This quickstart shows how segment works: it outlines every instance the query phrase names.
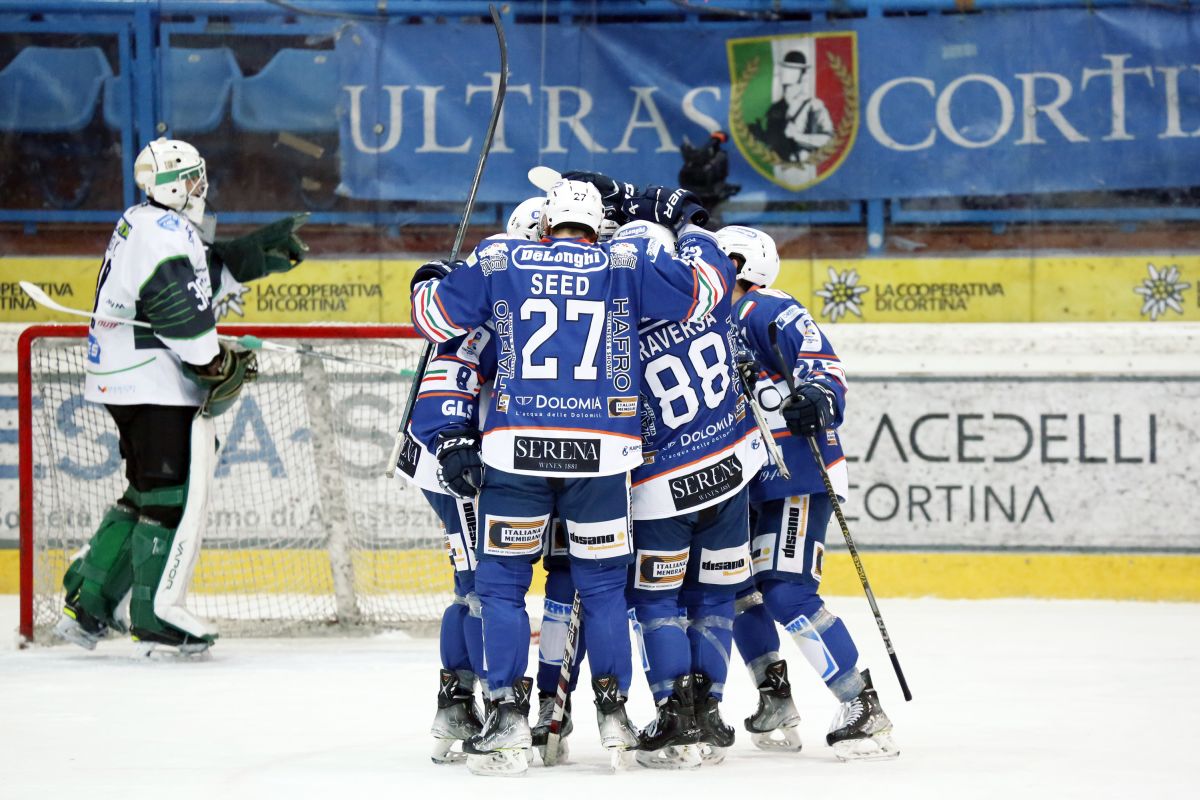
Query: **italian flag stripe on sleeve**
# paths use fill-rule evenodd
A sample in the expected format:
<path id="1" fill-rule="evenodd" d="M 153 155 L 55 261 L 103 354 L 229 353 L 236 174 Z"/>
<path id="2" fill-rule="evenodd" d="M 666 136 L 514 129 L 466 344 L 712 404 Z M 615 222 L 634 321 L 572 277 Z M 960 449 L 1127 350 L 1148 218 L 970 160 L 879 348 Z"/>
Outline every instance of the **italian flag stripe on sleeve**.
<path id="1" fill-rule="evenodd" d="M 738 316 L 739 320 L 744 319 L 748 316 L 756 304 L 754 301 L 745 301 L 742 305 L 739 311 Z"/>

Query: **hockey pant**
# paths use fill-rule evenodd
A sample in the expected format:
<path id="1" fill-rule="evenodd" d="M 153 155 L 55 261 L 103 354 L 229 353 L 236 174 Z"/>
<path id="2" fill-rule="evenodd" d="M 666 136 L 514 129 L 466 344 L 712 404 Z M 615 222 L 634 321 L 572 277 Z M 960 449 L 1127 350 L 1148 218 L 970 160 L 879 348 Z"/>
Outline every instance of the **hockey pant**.
<path id="1" fill-rule="evenodd" d="M 567 530 L 570 571 L 581 600 L 583 624 L 588 633 L 590 669 L 593 675 L 615 674 L 620 690 L 627 693 L 631 675 L 631 655 L 624 592 L 627 566 L 631 558 L 628 475 L 624 474 L 586 478 L 564 478 L 518 475 L 489 467 L 480 495 L 481 535 L 477 544 L 476 591 L 482 602 L 485 655 L 491 697 L 500 698 L 509 694 L 515 681 L 524 676 L 528 665 L 529 622 L 524 600 L 532 579 L 533 564 L 543 553 L 544 537 L 550 518 L 557 511 Z"/>
<path id="2" fill-rule="evenodd" d="M 734 497 L 699 511 L 665 519 L 637 520 L 634 524 L 636 552 L 629 579 L 628 596 L 633 606 L 634 627 L 641 646 L 643 667 L 656 702 L 672 692 L 677 676 L 695 672 L 704 673 L 712 682 L 711 694 L 721 698 L 727 676 L 733 636 L 734 598 L 740 589 L 750 584 L 747 492 L 743 489 Z"/>
<path id="3" fill-rule="evenodd" d="M 423 490 L 424 495 L 442 522 L 451 564 L 454 569 L 454 598 L 443 614 L 439 639 L 442 668 L 457 673 L 461 685 L 473 687 L 477 678 L 486 688 L 486 674 L 483 668 L 482 619 L 481 605 L 475 590 L 475 575 L 476 505 L 474 501 L 459 499 L 447 494 Z"/>
<path id="4" fill-rule="evenodd" d="M 863 690 L 863 681 L 857 669 L 858 651 L 843 621 L 828 610 L 818 593 L 822 575 L 825 537 L 832 507 L 826 493 L 791 497 L 755 504 L 752 545 L 754 580 L 758 592 L 739 598 L 739 617 L 736 628 L 738 646 L 757 684 L 762 681 L 765 666 L 778 658 L 778 633 L 766 634 L 763 610 L 791 636 L 808 662 L 839 700 L 850 700 Z"/>

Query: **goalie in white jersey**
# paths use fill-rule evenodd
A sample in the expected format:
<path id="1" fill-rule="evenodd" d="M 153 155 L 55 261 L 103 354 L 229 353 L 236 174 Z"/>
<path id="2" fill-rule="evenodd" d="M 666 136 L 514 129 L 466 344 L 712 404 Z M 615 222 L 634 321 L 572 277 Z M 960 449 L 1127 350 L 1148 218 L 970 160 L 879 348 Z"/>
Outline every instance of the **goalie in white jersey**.
<path id="1" fill-rule="evenodd" d="M 302 259 L 305 247 L 293 234 L 295 220 L 285 220 L 241 239 L 214 244 L 208 254 L 197 230 L 205 210 L 206 164 L 194 147 L 182 141 L 159 139 L 144 147 L 135 162 L 135 181 L 147 193 L 148 201 L 125 210 L 111 237 L 97 280 L 94 314 L 148 323 L 150 328 L 94 319 L 89 330 L 85 390 L 86 400 L 104 404 L 117 426 L 129 485 L 121 498 L 106 512 L 96 533 L 66 571 L 64 615 L 55 632 L 89 650 L 112 629 L 129 632 L 141 642 L 174 646 L 185 652 L 203 651 L 213 642 L 215 631 L 188 612 L 183 601 L 199 550 L 208 490 L 216 460 L 216 440 L 212 417 L 229 408 L 257 368 L 254 353 L 234 351 L 217 340 L 213 296 L 236 287 L 235 279 L 247 280 L 290 268 Z M 129 617 L 117 612 L 128 596 Z"/>

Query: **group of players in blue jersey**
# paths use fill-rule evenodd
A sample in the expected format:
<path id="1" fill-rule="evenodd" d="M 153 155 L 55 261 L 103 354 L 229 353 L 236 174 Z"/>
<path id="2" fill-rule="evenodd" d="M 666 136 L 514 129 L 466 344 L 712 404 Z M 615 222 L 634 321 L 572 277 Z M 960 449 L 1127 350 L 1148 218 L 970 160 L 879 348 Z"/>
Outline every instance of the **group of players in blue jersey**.
<path id="1" fill-rule="evenodd" d="M 721 762 L 736 736 L 719 711 L 734 641 L 759 690 L 759 708 L 744 722 L 753 742 L 762 749 L 799 750 L 798 719 L 776 625 L 782 625 L 839 702 L 826 742 L 842 760 L 897 756 L 888 721 L 845 624 L 825 607 L 819 592 L 831 502 L 808 440 L 814 436 L 836 493 L 846 496 L 846 468 L 838 436 L 845 405 L 845 374 L 834 349 L 801 303 L 771 286 L 779 274 L 779 254 L 767 233 L 740 225 L 705 231 L 708 215 L 692 193 L 653 186 L 643 191 L 596 173 L 574 172 L 516 209 L 506 232 L 483 240 L 463 262 L 430 261 L 416 270 L 412 285 L 413 323 L 436 348 L 421 383 L 397 471 L 421 487 L 445 526 L 455 577 L 455 598 L 443 617 L 434 761 L 462 762 L 479 774 L 521 774 L 548 739 L 573 602 L 578 598 L 582 624 L 571 673 L 571 690 L 586 651 L 602 746 L 650 768 L 683 769 Z M 530 628 L 525 601 L 539 559 L 546 570 L 546 597 L 540 635 L 537 721 L 529 723 L 535 681 L 526 677 Z M 632 673 L 631 620 L 655 706 L 650 724 L 636 729 L 625 709 Z M 763 416 L 784 464 L 772 463 L 752 411 Z M 572 726 L 570 701 L 554 729 L 563 755 Z M 483 714 L 475 703 L 476 685 L 482 688 Z"/>

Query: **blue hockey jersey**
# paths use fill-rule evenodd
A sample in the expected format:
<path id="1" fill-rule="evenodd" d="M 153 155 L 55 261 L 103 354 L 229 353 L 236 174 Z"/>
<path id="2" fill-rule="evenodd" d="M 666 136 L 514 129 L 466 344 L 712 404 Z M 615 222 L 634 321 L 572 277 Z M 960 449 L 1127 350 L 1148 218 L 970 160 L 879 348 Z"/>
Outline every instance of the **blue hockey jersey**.
<path id="1" fill-rule="evenodd" d="M 639 350 L 642 372 L 641 408 L 644 464 L 633 471 L 633 519 L 659 519 L 693 512 L 726 500 L 754 478 L 766 459 L 765 447 L 748 411 L 732 362 L 737 348 L 737 333 L 732 323 L 730 298 L 724 296 L 712 313 L 697 322 L 643 321 L 639 328 Z M 727 257 L 715 262 L 728 284 L 733 282 L 736 269 Z"/>
<path id="2" fill-rule="evenodd" d="M 727 280 L 714 265 L 725 259 L 711 234 L 689 225 L 680 239 L 681 258 L 649 239 L 595 244 L 580 240 L 550 239 L 535 242 L 513 239 L 485 240 L 474 250 L 466 265 L 440 281 L 427 281 L 415 287 L 412 300 L 414 325 L 429 340 L 440 343 L 490 319 L 497 339 L 497 366 L 484 431 L 482 454 L 484 463 L 517 474 L 582 477 L 622 473 L 642 462 L 638 406 L 641 378 L 637 362 L 637 323 L 642 317 L 696 321 L 710 313 L 729 288 Z"/>
<path id="3" fill-rule="evenodd" d="M 836 428 L 841 424 L 845 407 L 846 375 L 840 360 L 806 308 L 785 292 L 773 289 L 758 289 L 745 294 L 735 309 L 739 333 L 761 368 L 755 394 L 791 474 L 790 480 L 784 478 L 773 464 L 765 466 L 751 485 L 751 503 L 826 491 L 807 441 L 791 436 L 779 408 L 789 390 L 779 370 L 778 360 L 771 346 L 768 326 L 773 322 L 778 328 L 778 346 L 784 358 L 789 360 L 797 385 L 805 381 L 818 382 L 832 391 L 836 399 L 836 418 L 832 427 L 816 436 L 835 492 L 842 498 L 846 498 L 848 483 L 846 463 Z"/>
<path id="4" fill-rule="evenodd" d="M 421 488 L 445 494 L 437 478 L 438 462 L 433 453 L 436 449 L 438 433 L 448 428 L 466 426 L 478 428 L 480 424 L 479 405 L 481 390 L 491 378 L 495 368 L 495 338 L 489 325 L 485 324 L 438 346 L 421 382 L 397 466 L 397 473 Z"/>

